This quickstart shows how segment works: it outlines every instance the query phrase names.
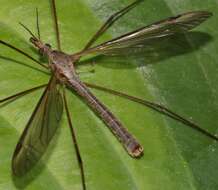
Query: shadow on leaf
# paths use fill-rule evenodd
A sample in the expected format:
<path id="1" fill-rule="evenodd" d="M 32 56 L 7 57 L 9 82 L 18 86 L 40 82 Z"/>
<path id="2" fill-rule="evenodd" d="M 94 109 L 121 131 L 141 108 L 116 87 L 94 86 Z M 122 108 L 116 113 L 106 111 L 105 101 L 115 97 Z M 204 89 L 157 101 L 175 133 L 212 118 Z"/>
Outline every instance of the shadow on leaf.
<path id="1" fill-rule="evenodd" d="M 92 63 L 98 64 L 99 62 L 104 67 L 114 68 L 115 69 L 130 68 L 130 69 L 135 67 L 158 63 L 161 61 L 186 54 L 194 52 L 198 50 L 210 42 L 212 38 L 209 34 L 201 32 L 190 32 L 186 34 L 179 34 L 172 36 L 160 38 L 152 40 L 147 40 L 143 45 L 137 46 L 130 48 L 117 49 L 113 51 L 107 53 L 107 55 L 101 55 L 91 58 L 85 60 L 78 63 L 78 67 L 84 64 L 85 65 Z"/>

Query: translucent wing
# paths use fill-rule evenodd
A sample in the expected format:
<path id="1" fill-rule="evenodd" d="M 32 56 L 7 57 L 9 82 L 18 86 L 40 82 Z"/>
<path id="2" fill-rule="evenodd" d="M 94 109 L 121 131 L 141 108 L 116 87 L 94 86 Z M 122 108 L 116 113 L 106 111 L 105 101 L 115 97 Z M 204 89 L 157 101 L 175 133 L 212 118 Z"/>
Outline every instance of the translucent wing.
<path id="1" fill-rule="evenodd" d="M 146 43 L 153 42 L 150 40 L 157 40 L 164 37 L 176 34 L 177 33 L 183 33 L 188 31 L 202 23 L 204 21 L 211 16 L 212 16 L 212 13 L 204 11 L 196 11 L 194 12 L 190 12 L 186 13 L 173 17 L 168 18 L 166 19 L 150 25 L 139 29 L 135 31 L 125 34 L 124 35 L 106 42 L 82 52 L 78 53 L 79 56 L 81 56 L 92 53 L 97 54 L 115 55 L 121 53 L 119 52 L 123 53 L 124 50 L 129 48 L 132 51 L 134 51 L 134 48 L 146 47 L 150 47 L 151 43 L 150 44 L 146 46 Z"/>
<path id="2" fill-rule="evenodd" d="M 22 135 L 19 140 L 14 153 L 12 163 L 12 168 L 15 175 L 19 176 L 24 174 L 32 168 L 37 162 L 41 157 L 45 151 L 50 141 L 55 133 L 62 115 L 63 110 L 63 106 L 62 97 L 59 91 L 56 79 L 55 77 L 52 77 L 49 82 L 32 115 Z"/>

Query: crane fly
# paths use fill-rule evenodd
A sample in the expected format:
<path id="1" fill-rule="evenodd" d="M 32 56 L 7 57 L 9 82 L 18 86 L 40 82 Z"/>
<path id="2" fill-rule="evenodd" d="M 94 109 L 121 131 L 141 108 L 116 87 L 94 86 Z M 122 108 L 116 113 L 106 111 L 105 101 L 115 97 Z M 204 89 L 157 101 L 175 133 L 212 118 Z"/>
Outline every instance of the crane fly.
<path id="1" fill-rule="evenodd" d="M 101 102 L 95 97 L 89 88 L 94 88 L 114 95 L 123 97 L 137 103 L 141 104 L 161 113 L 186 125 L 195 129 L 213 139 L 218 141 L 217 137 L 209 132 L 165 107 L 161 105 L 145 100 L 114 90 L 94 84 L 86 83 L 82 82 L 76 71 L 75 63 L 79 62 L 81 57 L 88 55 L 103 55 L 107 56 L 121 54 L 130 48 L 134 48 L 143 47 L 143 45 L 156 39 L 161 39 L 168 36 L 172 36 L 179 33 L 185 33 L 197 26 L 212 16 L 212 13 L 205 11 L 197 11 L 189 12 L 165 19 L 147 26 L 125 34 L 109 41 L 97 45 L 93 45 L 96 41 L 112 24 L 138 4 L 140 1 L 138 0 L 112 15 L 102 26 L 88 42 L 86 46 L 82 50 L 77 53 L 71 54 L 67 54 L 61 51 L 61 41 L 59 31 L 55 0 L 52 0 L 51 2 L 56 34 L 56 38 L 58 46 L 57 50 L 53 50 L 51 46 L 45 43 L 41 40 L 39 26 L 38 11 L 36 8 L 37 27 L 38 35 L 34 35 L 26 26 L 20 23 L 23 28 L 30 34 L 30 41 L 35 48 L 39 50 L 40 55 L 45 56 L 48 61 L 48 65 L 43 64 L 26 53 L 10 44 L 0 39 L 0 43 L 25 56 L 51 72 L 51 76 L 48 84 L 44 84 L 18 93 L 0 100 L 0 103 L 6 102 L 13 99 L 27 94 L 44 87 L 46 87 L 28 122 L 18 142 L 13 155 L 12 162 L 12 168 L 14 175 L 21 176 L 27 173 L 40 159 L 46 150 L 59 125 L 64 110 L 65 110 L 72 137 L 78 163 L 80 167 L 81 180 L 83 189 L 86 189 L 85 176 L 82 159 L 77 141 L 75 132 L 72 123 L 65 93 L 66 89 L 71 89 L 86 102 L 86 103 L 106 125 L 122 145 L 129 155 L 134 158 L 138 158 L 143 155 L 143 147 L 133 135 L 129 133 L 118 118 Z"/>

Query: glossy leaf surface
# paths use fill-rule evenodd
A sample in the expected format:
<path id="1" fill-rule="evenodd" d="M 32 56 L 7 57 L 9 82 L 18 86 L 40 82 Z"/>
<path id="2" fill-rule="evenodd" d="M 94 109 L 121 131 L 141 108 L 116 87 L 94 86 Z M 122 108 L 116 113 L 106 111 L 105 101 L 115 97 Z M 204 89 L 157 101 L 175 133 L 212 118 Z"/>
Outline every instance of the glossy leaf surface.
<path id="1" fill-rule="evenodd" d="M 139 105 L 117 97 L 93 90 L 97 97 L 101 100 L 118 116 L 144 147 L 144 156 L 138 160 L 133 159 L 126 154 L 122 147 L 104 125 L 77 96 L 70 92 L 68 93 L 69 105 L 84 163 L 88 190 L 115 190 L 119 189 L 136 190 L 176 189 L 181 190 L 193 189 L 204 190 L 214 190 L 218 188 L 218 144 L 187 127 Z M 217 46 L 218 29 L 216 14 L 188 35 L 165 40 L 153 53 L 148 56 L 142 54 L 136 57 L 116 57 L 110 58 L 100 57 L 83 61 L 95 63 L 95 74 L 89 73 L 81 74 L 81 78 L 85 81 L 94 83 L 130 94 L 161 103 L 184 117 L 190 118 L 203 127 L 215 134 L 218 127 L 217 120 L 218 116 L 217 57 Z M 14 148 L 42 92 L 40 90 L 6 105 L 0 107 L 0 189 L 58 189 L 81 189 L 80 175 L 70 134 L 67 124 L 66 115 L 62 119 L 61 124 L 45 155 L 29 174 L 22 178 L 13 177 L 11 173 L 11 160 Z M 115 11 L 128 4 L 131 1 L 89 0 L 69 0 L 61 1 L 57 0 L 57 5 L 62 45 L 63 50 L 69 53 L 81 50 L 100 25 Z M 21 21 L 35 31 L 35 8 L 39 8 L 41 35 L 43 40 L 56 47 L 55 38 L 49 2 L 44 0 L 9 0 L 0 0 L 1 4 L 0 21 L 0 39 L 5 40 L 29 53 L 35 58 L 39 59 L 38 52 L 34 50 L 28 41 L 29 36 L 17 23 Z M 172 0 L 146 0 L 119 21 L 100 39 L 99 43 L 156 21 L 188 11 L 197 10 L 205 10 L 216 13 L 218 7 L 217 1 L 183 0 L 176 1 Z M 27 59 L 6 47 L 1 46 L 0 57 L 0 99 L 20 91 L 48 82 L 49 76 L 39 71 L 40 67 Z M 79 69 L 86 70 L 93 66 L 87 65 Z"/>

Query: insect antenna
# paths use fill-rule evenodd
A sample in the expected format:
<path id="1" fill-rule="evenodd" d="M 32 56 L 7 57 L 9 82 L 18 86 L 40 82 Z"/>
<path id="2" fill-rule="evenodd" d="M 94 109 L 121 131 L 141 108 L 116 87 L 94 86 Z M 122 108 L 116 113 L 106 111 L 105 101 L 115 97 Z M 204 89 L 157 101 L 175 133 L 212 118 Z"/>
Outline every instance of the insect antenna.
<path id="1" fill-rule="evenodd" d="M 37 37 L 33 34 L 29 28 L 20 22 L 18 23 L 30 34 L 33 38 L 37 39 Z"/>
<path id="2" fill-rule="evenodd" d="M 38 8 L 36 8 L 36 23 L 38 36 L 39 41 L 41 38 L 40 32 L 39 21 L 39 17 Z"/>

